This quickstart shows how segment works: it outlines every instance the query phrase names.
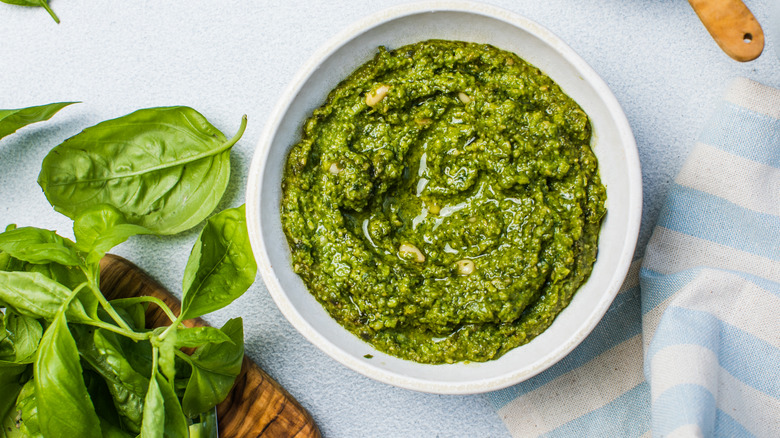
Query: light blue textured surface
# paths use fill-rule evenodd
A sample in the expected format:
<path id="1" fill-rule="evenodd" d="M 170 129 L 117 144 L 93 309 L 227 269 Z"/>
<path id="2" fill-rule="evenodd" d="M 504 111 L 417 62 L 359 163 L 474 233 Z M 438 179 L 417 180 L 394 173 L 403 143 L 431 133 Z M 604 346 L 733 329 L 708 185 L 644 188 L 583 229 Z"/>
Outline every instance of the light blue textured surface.
<path id="1" fill-rule="evenodd" d="M 233 152 L 233 177 L 222 206 L 242 204 L 249 160 L 267 116 L 287 82 L 319 46 L 352 22 L 397 2 L 389 1 L 344 1 L 314 2 L 302 0 L 256 2 L 235 0 L 177 2 L 148 0 L 126 1 L 51 0 L 62 22 L 58 27 L 43 10 L 0 4 L 0 108 L 15 108 L 57 101 L 80 100 L 84 103 L 65 109 L 49 122 L 29 127 L 0 142 L 0 224 L 38 225 L 70 234 L 70 220 L 52 211 L 36 183 L 41 161 L 51 147 L 88 126 L 145 107 L 181 104 L 196 108 L 228 136 L 237 130 L 242 113 L 249 116 L 248 130 Z M 764 55 L 754 62 L 741 64 L 728 58 L 714 43 L 685 0 L 636 1 L 508 0 L 490 2 L 541 23 L 573 47 L 605 80 L 623 106 L 636 137 L 643 169 L 645 200 L 639 255 L 647 242 L 673 178 L 731 78 L 743 76 L 780 88 L 780 62 L 774 51 L 780 44 L 769 33 Z M 444 396 L 421 394 L 376 383 L 339 365 L 305 341 L 281 316 L 259 280 L 248 294 L 210 319 L 217 325 L 238 314 L 245 318 L 248 353 L 311 412 L 326 436 L 507 436 L 503 424 L 482 396 Z M 135 262 L 170 289 L 179 294 L 181 277 L 196 230 L 165 238 L 141 237 L 121 246 L 117 252 Z M 768 23 L 772 0 L 747 0 L 760 23 Z"/>

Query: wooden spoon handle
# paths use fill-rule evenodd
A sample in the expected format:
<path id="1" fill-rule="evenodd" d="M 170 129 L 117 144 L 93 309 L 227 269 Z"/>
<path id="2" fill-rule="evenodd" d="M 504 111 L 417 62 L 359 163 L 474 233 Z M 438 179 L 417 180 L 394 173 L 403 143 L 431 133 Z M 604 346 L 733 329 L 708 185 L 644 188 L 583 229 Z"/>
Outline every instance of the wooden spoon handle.
<path id="1" fill-rule="evenodd" d="M 751 61 L 756 58 L 762 53 L 764 46 L 764 34 L 762 28 L 746 5 L 740 0 L 689 0 L 689 2 L 710 34 L 724 52 L 734 59 L 741 62 Z"/>
<path id="2" fill-rule="evenodd" d="M 219 432 L 220 438 L 247 437 L 274 437 L 319 438 L 320 434 L 310 414 L 285 390 L 245 355 L 240 373 L 233 388 L 225 401 L 217 406 Z M 177 298 L 170 293 L 136 266 L 122 257 L 109 254 L 101 260 L 101 289 L 108 300 L 138 296 L 154 296 L 164 301 L 176 315 L 180 312 L 180 304 Z M 166 315 L 156 305 L 150 305 L 146 313 L 147 327 L 151 328 L 170 323 Z M 184 325 L 192 327 L 206 325 L 205 321 L 198 319 L 184 321 Z"/>

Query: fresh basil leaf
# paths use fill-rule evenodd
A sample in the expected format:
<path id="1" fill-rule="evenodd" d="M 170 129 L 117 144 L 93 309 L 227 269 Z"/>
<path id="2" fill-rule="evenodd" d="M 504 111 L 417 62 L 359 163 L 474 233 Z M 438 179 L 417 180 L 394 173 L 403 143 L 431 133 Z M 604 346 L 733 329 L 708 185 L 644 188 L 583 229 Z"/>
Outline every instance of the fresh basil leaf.
<path id="1" fill-rule="evenodd" d="M 15 258 L 32 263 L 40 264 L 47 263 L 56 263 L 68 266 L 76 266 L 81 264 L 82 262 L 74 243 L 67 239 L 60 237 L 53 231 L 31 227 L 23 227 L 0 233 L 0 250 Z"/>
<path id="2" fill-rule="evenodd" d="M 27 125 L 37 122 L 48 120 L 61 109 L 76 102 L 63 102 L 25 108 L 5 110 L 0 110 L 0 139 L 10 134 Z M 37 0 L 0 0 L 6 3 L 31 6 L 43 6 L 40 4 L 46 1 Z"/>
<path id="3" fill-rule="evenodd" d="M 101 430 L 105 430 L 104 424 L 112 424 L 119 427 L 120 423 L 119 415 L 114 408 L 112 397 L 105 382 L 99 374 L 85 366 L 83 373 L 84 382 L 91 400 L 95 408 L 96 413 L 101 423 Z"/>
<path id="4" fill-rule="evenodd" d="M 207 222 L 194 246 L 185 269 L 183 282 L 182 319 L 194 318 L 225 307 L 245 292 L 255 280 L 257 268 L 248 237 L 245 214 L 245 205 L 240 207 L 228 209 L 210 218 Z"/>
<path id="5" fill-rule="evenodd" d="M 143 401 L 149 384 L 149 380 L 144 373 L 151 372 L 151 366 L 134 364 L 138 355 L 147 356 L 151 362 L 151 349 L 148 343 L 123 342 L 127 339 L 102 329 L 95 330 L 80 328 L 74 330 L 80 355 L 90 368 L 103 378 L 113 399 L 113 403 L 123 425 L 131 432 L 138 433 L 142 423 Z M 141 348 L 145 349 L 139 352 Z"/>
<path id="6" fill-rule="evenodd" d="M 158 348 L 159 354 L 159 367 L 165 376 L 169 381 L 173 382 L 175 378 L 175 354 L 178 331 L 176 327 L 160 327 L 155 330 L 155 335 L 151 339 L 152 345 Z M 161 339 L 160 336 L 165 332 L 165 337 Z"/>
<path id="7" fill-rule="evenodd" d="M 115 410 L 112 397 L 106 383 L 98 373 L 85 369 L 83 374 L 87 389 L 100 421 L 100 425 L 103 438 L 133 438 L 138 434 L 132 434 L 124 430 L 121 425 L 121 421 L 118 414 Z"/>
<path id="8" fill-rule="evenodd" d="M 207 344 L 219 344 L 225 342 L 233 342 L 223 331 L 213 327 L 206 326 L 204 327 L 196 327 L 180 329 L 178 331 L 178 336 L 175 344 L 176 348 L 195 348 Z"/>
<path id="9" fill-rule="evenodd" d="M 17 398 L 16 409 L 20 414 L 20 431 L 24 436 L 32 438 L 43 438 L 38 419 L 38 404 L 35 395 L 35 385 L 33 380 L 29 380 L 23 387 Z"/>
<path id="10" fill-rule="evenodd" d="M 39 344 L 42 337 L 43 330 L 40 323 L 35 319 L 17 314 L 11 311 L 6 314 L 6 329 L 8 334 L 8 338 L 13 344 L 15 352 L 15 356 L 12 361 L 19 364 L 25 364 L 32 363 Z"/>
<path id="11" fill-rule="evenodd" d="M 120 427 L 100 417 L 100 421 L 102 436 L 104 438 L 134 438 L 138 436 L 136 434 L 132 434 L 124 430 Z"/>
<path id="12" fill-rule="evenodd" d="M 0 272 L 0 300 L 19 314 L 34 318 L 43 318 L 49 321 L 53 320 L 61 306 L 71 294 L 71 290 L 59 283 L 37 272 Z M 80 301 L 75 300 L 68 305 L 67 316 L 74 321 L 89 321 L 90 319 Z"/>
<path id="13" fill-rule="evenodd" d="M 143 302 L 139 302 L 132 304 L 121 304 L 117 305 L 115 301 L 111 301 L 111 305 L 119 315 L 134 330 L 139 331 L 143 331 L 145 327 L 145 314 L 146 308 Z"/>
<path id="14" fill-rule="evenodd" d="M 88 394 L 82 375 L 82 369 L 76 344 L 68 328 L 64 308 L 56 314 L 51 324 L 44 333 L 34 367 L 35 396 L 38 404 L 38 419 L 41 431 L 47 438 L 71 438 L 75 437 L 94 438 L 101 438 L 99 420 Z"/>
<path id="15" fill-rule="evenodd" d="M 158 379 L 156 378 L 151 378 L 144 401 L 143 412 L 143 422 L 141 428 L 141 438 L 163 438 L 165 429 L 165 403 Z"/>
<path id="16" fill-rule="evenodd" d="M 156 373 L 155 379 L 151 379 L 144 405 L 144 419 L 140 437 L 143 438 L 189 438 L 187 421 L 182 411 L 180 403 L 172 388 L 160 373 Z"/>
<path id="17" fill-rule="evenodd" d="M 236 318 L 228 321 L 221 329 L 232 341 L 232 343 L 208 344 L 197 349 L 189 359 L 193 371 L 182 400 L 182 407 L 185 414 L 191 418 L 209 410 L 224 400 L 230 391 L 241 369 L 244 355 L 243 334 L 243 324 L 241 318 Z"/>
<path id="18" fill-rule="evenodd" d="M 207 217 L 217 205 L 226 188 L 230 172 L 229 151 L 245 131 L 246 117 L 242 119 L 238 134 L 229 140 L 194 109 L 186 107 L 166 107 L 139 110 L 131 114 L 90 127 L 56 147 L 44 159 L 38 181 L 54 209 L 72 218 L 101 203 L 111 205 L 124 214 L 129 223 L 140 225 L 158 234 L 174 234 L 191 228 Z"/>
<path id="19" fill-rule="evenodd" d="M 7 253 L 0 251 L 0 271 L 11 272 L 33 272 L 38 273 L 61 284 L 70 289 L 74 289 L 79 285 L 89 280 L 81 266 L 68 266 L 53 262 L 51 263 L 31 263 L 13 257 Z M 90 317 L 95 318 L 97 308 L 99 304 L 97 299 L 90 289 L 86 288 L 79 293 L 77 297 Z"/>
<path id="20" fill-rule="evenodd" d="M 189 434 L 187 420 L 182 410 L 181 404 L 170 383 L 166 381 L 160 373 L 157 373 L 157 380 L 164 400 L 165 412 L 165 427 L 164 436 L 167 438 L 188 438 Z"/>
<path id="21" fill-rule="evenodd" d="M 109 205 L 98 205 L 90 208 L 76 216 L 74 223 L 74 233 L 78 247 L 83 251 L 89 253 L 87 263 L 96 263 L 111 249 L 124 242 L 130 237 L 140 234 L 150 234 L 151 231 L 141 226 L 129 223 L 120 211 Z"/>
<path id="22" fill-rule="evenodd" d="M 36 264 L 15 260 L 19 261 L 6 271 L 12 271 L 38 273 L 72 290 L 81 284 L 89 280 L 83 270 L 79 267 L 61 265 L 56 263 Z M 77 294 L 77 299 L 83 307 L 87 315 L 93 319 L 97 318 L 98 300 L 89 288 L 85 288 Z"/>
<path id="23" fill-rule="evenodd" d="M 89 279 L 79 267 L 61 265 L 56 263 L 40 264 L 25 263 L 18 271 L 33 272 L 39 273 L 55 281 L 72 290 Z M 88 295 L 92 296 L 91 291 Z"/>
<path id="24" fill-rule="evenodd" d="M 0 419 L 3 429 L 0 433 L 3 437 L 7 426 L 7 419 L 10 417 L 15 420 L 16 414 L 16 409 L 15 409 L 17 398 L 22 389 L 23 385 L 20 381 L 20 376 L 5 369 L 0 368 L 0 395 Z M 15 426 L 15 421 L 10 422 Z"/>
<path id="25" fill-rule="evenodd" d="M 5 326 L 5 312 L 4 314 L 2 310 L 0 310 L 0 346 L 2 346 L 3 342 L 7 339 L 7 334 Z M 0 348 L 0 355 L 2 355 L 2 348 Z"/>

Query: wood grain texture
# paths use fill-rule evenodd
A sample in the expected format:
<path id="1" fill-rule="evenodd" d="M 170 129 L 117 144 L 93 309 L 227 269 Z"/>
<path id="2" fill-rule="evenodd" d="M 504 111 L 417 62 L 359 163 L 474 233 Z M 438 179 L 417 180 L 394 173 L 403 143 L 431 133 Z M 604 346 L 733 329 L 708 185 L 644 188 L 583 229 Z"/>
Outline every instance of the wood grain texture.
<path id="1" fill-rule="evenodd" d="M 760 25 L 746 5 L 740 0 L 689 0 L 689 2 L 700 19 L 713 38 L 725 53 L 734 59 L 741 62 L 751 61 L 761 55 L 764 47 L 764 34 Z"/>
<path id="2" fill-rule="evenodd" d="M 312 438 L 320 437 L 320 433 L 309 413 L 284 389 L 245 355 L 241 371 L 232 390 L 227 399 L 217 406 L 219 432 L 220 438 L 247 437 L 263 437 L 272 438 L 279 437 Z M 138 296 L 153 296 L 161 299 L 178 315 L 180 308 L 179 300 L 132 263 L 121 257 L 109 254 L 101 260 L 101 288 L 104 294 L 109 300 L 118 298 Z M 146 313 L 148 328 L 169 324 L 168 317 L 156 306 L 150 305 Z M 207 325 L 202 319 L 185 320 L 183 324 L 189 327 Z"/>

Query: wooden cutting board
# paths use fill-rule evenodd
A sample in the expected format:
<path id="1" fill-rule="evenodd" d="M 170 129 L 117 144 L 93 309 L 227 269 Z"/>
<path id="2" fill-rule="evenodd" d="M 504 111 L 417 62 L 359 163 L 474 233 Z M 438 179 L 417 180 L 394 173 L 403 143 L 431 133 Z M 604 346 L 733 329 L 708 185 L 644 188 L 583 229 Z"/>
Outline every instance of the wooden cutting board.
<path id="1" fill-rule="evenodd" d="M 245 355 L 242 369 L 231 392 L 225 401 L 217 406 L 219 433 L 220 438 L 257 437 L 276 438 L 274 437 L 315 438 L 320 437 L 320 433 L 311 416 L 293 397 Z M 101 261 L 101 288 L 104 294 L 109 300 L 123 297 L 144 296 L 154 296 L 162 300 L 178 315 L 181 306 L 177 298 L 171 294 L 139 268 L 122 257 L 108 254 Z M 146 315 L 147 327 L 150 328 L 169 323 L 168 317 L 156 306 L 149 306 Z M 201 319 L 184 321 L 184 325 L 190 327 L 208 325 Z"/>

